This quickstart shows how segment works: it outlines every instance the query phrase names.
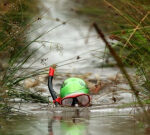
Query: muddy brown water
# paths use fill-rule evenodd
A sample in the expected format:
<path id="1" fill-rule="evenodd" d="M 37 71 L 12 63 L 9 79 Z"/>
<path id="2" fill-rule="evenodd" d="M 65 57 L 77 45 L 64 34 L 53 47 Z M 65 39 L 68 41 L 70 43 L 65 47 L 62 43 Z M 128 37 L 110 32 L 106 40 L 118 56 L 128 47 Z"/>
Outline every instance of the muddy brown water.
<path id="1" fill-rule="evenodd" d="M 130 108 L 122 110 L 114 110 L 109 108 L 105 109 L 98 109 L 97 112 L 95 108 L 93 111 L 90 111 L 86 108 L 75 109 L 70 108 L 68 109 L 64 108 L 65 112 L 60 108 L 56 109 L 56 107 L 54 110 L 44 111 L 41 113 L 37 113 L 33 115 L 29 114 L 25 115 L 11 115 L 4 118 L 0 117 L 0 135 L 144 135 L 144 131 L 143 128 L 140 128 L 136 121 Z"/>
<path id="2" fill-rule="evenodd" d="M 36 48 L 41 46 L 42 43 L 42 48 L 40 48 L 37 56 L 32 58 L 29 62 L 24 65 L 26 68 L 30 67 L 35 69 L 58 63 L 58 71 L 75 74 L 78 73 L 86 73 L 91 72 L 94 77 L 99 76 L 102 78 L 107 80 L 108 76 L 111 76 L 118 73 L 118 69 L 114 68 L 101 69 L 97 68 L 99 63 L 103 61 L 103 59 L 99 59 L 99 57 L 103 56 L 104 49 L 105 47 L 102 41 L 98 39 L 94 30 L 90 30 L 89 34 L 89 24 L 88 20 L 73 13 L 70 10 L 73 4 L 70 0 L 45 0 L 42 1 L 46 8 L 40 13 L 43 14 L 40 20 L 35 23 L 31 29 L 29 37 L 32 40 L 39 35 L 44 32 L 51 29 L 54 30 L 41 37 L 37 42 L 33 44 L 32 48 Z M 98 103 L 99 105 L 86 108 L 53 108 L 52 106 L 48 107 L 47 105 L 41 104 L 26 103 L 22 103 L 21 106 L 17 104 L 14 105 L 15 108 L 20 107 L 20 111 L 22 114 L 15 113 L 11 115 L 5 116 L 0 116 L 0 135 L 143 135 L 144 133 L 143 129 L 139 127 L 138 123 L 133 116 L 135 112 L 134 113 L 133 108 L 118 109 L 114 106 L 100 106 L 103 104 L 108 104 L 112 103 L 112 94 L 108 95 L 103 92 L 104 96 L 97 94 L 93 99 L 92 103 Z M 118 93 L 118 98 L 121 103 L 131 102 L 131 93 Z M 54 80 L 54 87 L 59 94 L 59 87 L 63 80 Z M 47 91 L 44 93 L 47 97 L 49 94 L 46 84 L 42 84 L 40 88 L 45 88 Z M 58 25 L 61 25 L 55 29 L 53 28 Z M 81 61 L 77 61 L 79 57 Z M 64 61 L 69 59 L 71 61 Z M 66 64 L 71 63 L 73 64 Z"/>

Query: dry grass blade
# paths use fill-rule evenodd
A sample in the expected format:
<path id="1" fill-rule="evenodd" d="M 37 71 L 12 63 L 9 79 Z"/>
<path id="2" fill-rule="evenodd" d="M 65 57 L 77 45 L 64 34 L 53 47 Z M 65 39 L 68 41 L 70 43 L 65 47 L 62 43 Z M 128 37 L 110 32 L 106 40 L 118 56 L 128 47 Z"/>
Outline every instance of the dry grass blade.
<path id="1" fill-rule="evenodd" d="M 113 5 L 106 0 L 103 1 L 107 4 L 107 5 L 111 7 L 119 14 L 121 15 L 119 16 L 121 16 L 128 22 L 132 25 L 136 25 L 128 19 L 122 12 Z"/>
<path id="2" fill-rule="evenodd" d="M 131 34 L 130 35 L 123 48 L 126 47 L 126 46 L 129 42 L 130 40 L 138 29 L 140 28 L 140 26 L 145 19 L 147 18 L 150 13 L 150 12 L 146 12 L 148 13 L 143 17 L 139 23 L 135 28 Z"/>
<path id="3" fill-rule="evenodd" d="M 132 82 L 130 77 L 125 69 L 123 64 L 120 58 L 114 50 L 106 39 L 104 35 L 100 29 L 99 28 L 97 24 L 95 22 L 93 25 L 100 38 L 103 40 L 106 45 L 106 46 L 109 50 L 114 59 L 116 60 L 117 64 L 121 71 L 123 73 L 127 80 L 131 88 L 131 89 L 133 92 L 139 104 L 142 108 L 144 113 L 145 113 L 146 116 L 148 116 L 146 111 L 139 97 L 138 91 L 134 86 Z"/>
<path id="4" fill-rule="evenodd" d="M 107 5 L 111 7 L 122 17 L 128 22 L 130 22 L 128 23 L 135 27 L 138 26 L 130 20 L 127 16 L 124 16 L 126 15 L 112 4 L 106 0 L 103 1 L 107 4 Z M 149 35 L 144 33 L 142 30 L 141 33 L 146 37 L 144 38 L 150 39 Z M 131 46 L 133 45 L 131 44 L 130 44 Z M 144 18 L 144 20 L 145 20 L 145 19 Z M 138 29 L 139 29 L 139 28 L 138 27 Z M 129 41 L 129 43 L 130 43 L 130 42 Z"/>

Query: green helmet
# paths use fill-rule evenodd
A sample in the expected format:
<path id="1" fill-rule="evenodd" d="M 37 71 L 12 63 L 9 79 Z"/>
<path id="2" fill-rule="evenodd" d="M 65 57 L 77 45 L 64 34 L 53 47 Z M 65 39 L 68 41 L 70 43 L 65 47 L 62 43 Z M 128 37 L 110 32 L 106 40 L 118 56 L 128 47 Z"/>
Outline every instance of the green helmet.
<path id="1" fill-rule="evenodd" d="M 62 85 L 60 91 L 60 97 L 63 98 L 70 95 L 75 94 L 88 94 L 89 92 L 89 90 L 86 84 L 82 79 L 78 78 L 68 78 L 70 79 L 66 79 Z"/>

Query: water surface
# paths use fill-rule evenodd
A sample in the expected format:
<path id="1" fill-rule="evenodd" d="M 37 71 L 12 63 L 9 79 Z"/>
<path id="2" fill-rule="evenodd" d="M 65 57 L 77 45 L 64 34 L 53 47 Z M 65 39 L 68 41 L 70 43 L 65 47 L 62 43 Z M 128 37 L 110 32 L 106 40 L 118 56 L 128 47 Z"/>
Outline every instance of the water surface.
<path id="1" fill-rule="evenodd" d="M 122 113 L 124 114 L 118 113 L 89 113 L 88 111 L 84 111 L 82 112 L 77 110 L 73 112 L 55 113 L 53 113 L 47 112 L 34 115 L 27 115 L 25 116 L 21 115 L 13 116 L 9 116 L 6 118 L 2 118 L 1 116 L 0 123 L 1 127 L 0 130 L 0 134 L 3 135 L 56 135 L 107 135 L 144 135 L 144 133 L 142 129 L 138 126 L 136 121 L 132 115 L 126 112 Z"/>

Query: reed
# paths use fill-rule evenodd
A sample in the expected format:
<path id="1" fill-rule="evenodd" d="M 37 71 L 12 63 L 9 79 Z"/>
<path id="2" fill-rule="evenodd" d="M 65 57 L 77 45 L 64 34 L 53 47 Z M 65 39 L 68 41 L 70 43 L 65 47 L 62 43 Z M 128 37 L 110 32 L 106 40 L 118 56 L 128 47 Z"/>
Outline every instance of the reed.
<path id="1" fill-rule="evenodd" d="M 131 0 L 120 0 L 116 1 L 106 0 L 98 1 L 100 0 L 92 0 L 94 1 L 87 0 L 86 3 L 82 1 L 84 4 L 81 6 L 76 8 L 77 13 L 84 14 L 82 15 L 87 15 L 90 19 L 91 23 L 93 20 L 104 32 L 109 33 L 108 39 L 114 40 L 118 41 L 114 44 L 111 44 L 111 45 L 121 59 L 121 62 L 127 67 L 136 68 L 136 74 L 141 77 L 142 83 L 143 84 L 138 84 L 143 86 L 145 88 L 138 91 L 142 93 L 150 99 L 150 60 L 149 62 L 150 56 L 150 46 L 149 48 L 150 40 L 150 10 L 149 12 L 150 6 L 150 2 L 149 0 L 145 0 L 141 1 L 137 0 L 129 1 Z"/>
<path id="2" fill-rule="evenodd" d="M 29 0 L 24 1 L 20 0 L 2 0 L 0 4 L 0 83 L 1 87 L 0 90 L 1 94 L 0 99 L 0 109 L 5 110 L 10 109 L 9 103 L 6 101 L 11 97 L 15 96 L 17 97 L 23 95 L 27 95 L 31 98 L 29 99 L 33 99 L 37 96 L 35 93 L 27 92 L 19 92 L 16 87 L 18 81 L 18 77 L 16 75 L 18 72 L 22 67 L 38 50 L 38 49 L 33 50 L 29 51 L 29 46 L 38 39 L 41 37 L 37 37 L 36 39 L 32 41 L 28 41 L 26 34 L 26 32 L 34 22 L 38 21 L 39 12 L 39 8 L 40 1 L 38 0 L 33 0 L 32 2 Z M 23 77 L 20 76 L 20 80 L 27 78 L 27 75 Z M 43 98 L 39 96 L 40 101 L 42 102 L 41 98 L 42 100 L 46 102 Z"/>

